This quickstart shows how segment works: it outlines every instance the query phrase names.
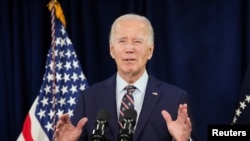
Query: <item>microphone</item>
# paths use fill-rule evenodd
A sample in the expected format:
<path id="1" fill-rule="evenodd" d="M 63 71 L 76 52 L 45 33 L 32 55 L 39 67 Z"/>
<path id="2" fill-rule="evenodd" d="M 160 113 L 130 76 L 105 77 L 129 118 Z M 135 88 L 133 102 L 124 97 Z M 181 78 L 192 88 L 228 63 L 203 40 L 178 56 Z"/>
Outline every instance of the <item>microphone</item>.
<path id="1" fill-rule="evenodd" d="M 136 123 L 137 113 L 134 109 L 129 109 L 124 112 L 124 117 L 122 121 L 123 127 L 120 131 L 118 138 L 119 138 L 119 141 L 133 141 L 133 129 Z"/>
<path id="2" fill-rule="evenodd" d="M 105 129 L 107 125 L 110 118 L 110 113 L 106 110 L 102 109 L 98 112 L 96 124 L 96 128 L 93 131 L 91 135 L 91 140 L 94 141 L 105 141 L 104 132 Z"/>

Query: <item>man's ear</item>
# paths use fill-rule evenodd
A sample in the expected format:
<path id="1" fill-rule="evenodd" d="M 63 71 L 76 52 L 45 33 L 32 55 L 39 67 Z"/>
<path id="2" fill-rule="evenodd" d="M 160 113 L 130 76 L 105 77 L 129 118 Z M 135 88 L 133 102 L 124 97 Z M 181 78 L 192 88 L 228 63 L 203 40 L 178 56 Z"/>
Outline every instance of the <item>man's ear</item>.
<path id="1" fill-rule="evenodd" d="M 150 47 L 149 51 L 148 60 L 150 60 L 152 58 L 154 49 L 154 45 L 153 43 Z"/>
<path id="2" fill-rule="evenodd" d="M 113 48 L 114 48 L 110 43 L 110 48 L 109 46 L 110 50 L 110 54 L 113 59 L 115 58 L 113 52 Z"/>

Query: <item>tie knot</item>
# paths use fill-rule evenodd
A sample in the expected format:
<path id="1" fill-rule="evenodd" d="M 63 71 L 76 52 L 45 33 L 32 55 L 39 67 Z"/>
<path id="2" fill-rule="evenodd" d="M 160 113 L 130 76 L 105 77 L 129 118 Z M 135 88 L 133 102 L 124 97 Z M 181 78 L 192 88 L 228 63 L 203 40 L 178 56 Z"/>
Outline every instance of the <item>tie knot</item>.
<path id="1" fill-rule="evenodd" d="M 129 85 L 125 87 L 126 91 L 130 94 L 131 94 L 135 91 L 136 87 L 132 85 Z"/>

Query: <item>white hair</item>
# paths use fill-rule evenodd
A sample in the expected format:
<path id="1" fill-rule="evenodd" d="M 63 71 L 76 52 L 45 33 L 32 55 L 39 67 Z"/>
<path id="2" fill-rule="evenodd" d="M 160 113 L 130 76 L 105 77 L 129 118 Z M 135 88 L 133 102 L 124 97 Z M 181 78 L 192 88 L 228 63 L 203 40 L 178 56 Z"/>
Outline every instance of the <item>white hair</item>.
<path id="1" fill-rule="evenodd" d="M 131 14 L 126 14 L 119 17 L 114 21 L 111 27 L 110 35 L 109 37 L 109 41 L 110 43 L 113 42 L 113 36 L 115 27 L 117 23 L 120 23 L 118 22 L 125 19 L 126 20 L 139 20 L 147 24 L 145 25 L 148 25 L 149 31 L 149 42 L 152 43 L 154 42 L 154 33 L 153 28 L 149 20 L 144 16 L 138 15 L 139 14 L 135 14 L 129 13 Z"/>

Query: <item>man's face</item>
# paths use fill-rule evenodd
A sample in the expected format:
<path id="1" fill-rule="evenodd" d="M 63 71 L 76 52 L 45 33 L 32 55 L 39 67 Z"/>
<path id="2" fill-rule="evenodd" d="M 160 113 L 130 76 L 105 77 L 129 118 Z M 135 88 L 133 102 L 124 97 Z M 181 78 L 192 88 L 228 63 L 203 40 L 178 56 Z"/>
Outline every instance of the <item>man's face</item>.
<path id="1" fill-rule="evenodd" d="M 116 62 L 118 71 L 121 75 L 130 75 L 134 76 L 135 75 L 137 76 L 142 74 L 146 68 L 146 66 L 147 60 L 151 58 L 152 56 L 154 45 L 149 40 L 149 31 L 146 23 L 143 22 L 138 20 L 122 20 L 117 24 L 116 25 L 113 34 L 113 38 L 111 43 L 110 44 L 110 53 L 112 57 Z"/>

